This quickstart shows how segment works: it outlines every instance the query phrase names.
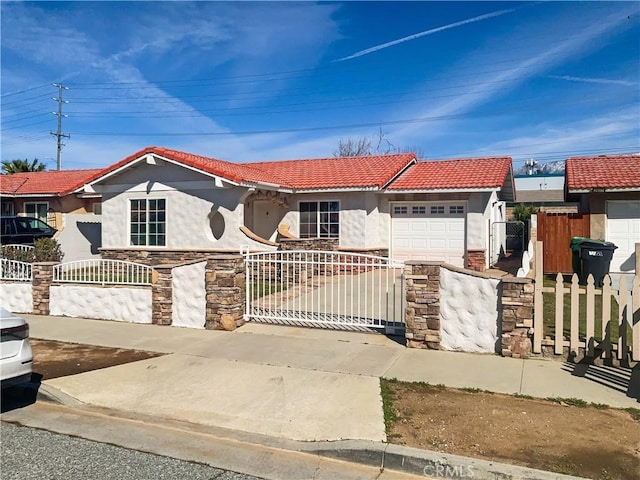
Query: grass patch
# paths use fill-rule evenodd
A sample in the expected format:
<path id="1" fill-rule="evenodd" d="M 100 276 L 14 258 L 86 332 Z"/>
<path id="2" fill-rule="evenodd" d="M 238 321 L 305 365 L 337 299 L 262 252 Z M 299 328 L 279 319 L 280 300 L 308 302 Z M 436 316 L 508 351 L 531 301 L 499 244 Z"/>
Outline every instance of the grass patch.
<path id="1" fill-rule="evenodd" d="M 552 465 L 551 470 L 556 473 L 567 475 L 574 475 L 572 476 L 578 475 L 578 468 L 574 463 L 567 459 L 563 459 Z"/>
<path id="2" fill-rule="evenodd" d="M 388 438 L 391 434 L 391 430 L 392 424 L 398 420 L 398 416 L 393 409 L 393 401 L 395 397 L 393 389 L 391 385 L 398 382 L 396 378 L 389 380 L 382 378 L 380 380 L 381 394 L 383 406 L 383 412 L 385 428 L 385 432 Z"/>
<path id="3" fill-rule="evenodd" d="M 603 335 L 602 326 L 602 295 L 596 295 L 594 301 L 594 307 L 595 311 L 594 320 L 594 334 L 595 338 L 602 339 L 608 334 L 612 343 L 617 343 L 620 334 L 619 327 L 617 324 L 619 308 L 615 298 L 611 297 L 611 305 L 609 331 Z M 550 334 L 553 339 L 555 336 L 555 306 L 556 296 L 555 292 L 543 292 L 543 321 L 545 334 Z M 565 293 L 563 305 L 563 336 L 569 338 L 571 333 L 571 300 L 570 293 Z M 586 335 L 586 293 L 579 295 L 578 310 L 579 335 L 583 340 Z M 554 275 L 544 275 L 543 287 L 555 287 L 556 281 Z M 571 288 L 571 275 L 565 275 L 563 284 L 564 288 Z M 631 338 L 631 329 L 627 324 L 627 338 Z M 586 289 L 586 286 L 580 285 L 580 289 Z M 601 289 L 596 288 L 596 291 Z"/>
<path id="4" fill-rule="evenodd" d="M 481 393 L 482 391 L 483 390 L 478 388 L 472 387 L 462 387 L 464 388 L 459 388 L 460 391 L 463 391 L 469 393 Z"/>
<path id="5" fill-rule="evenodd" d="M 587 402 L 583 400 L 575 398 L 548 397 L 545 400 L 555 403 L 573 406 L 580 408 L 584 408 L 588 406 Z"/>
<path id="6" fill-rule="evenodd" d="M 260 298 L 266 296 L 282 291 L 286 289 L 282 283 L 278 282 L 252 282 L 251 287 L 252 297 L 256 298 Z"/>
<path id="7" fill-rule="evenodd" d="M 630 414 L 631 417 L 636 421 L 640 422 L 640 409 L 629 407 L 630 408 L 626 408 L 625 411 Z"/>
<path id="8" fill-rule="evenodd" d="M 534 398 L 533 396 L 524 394 L 516 393 L 512 395 L 516 398 L 526 399 L 529 400 L 533 400 Z"/>
<path id="9" fill-rule="evenodd" d="M 599 410 L 606 410 L 610 408 L 609 405 L 604 404 L 600 403 L 593 403 L 593 402 L 589 405 L 592 407 Z"/>

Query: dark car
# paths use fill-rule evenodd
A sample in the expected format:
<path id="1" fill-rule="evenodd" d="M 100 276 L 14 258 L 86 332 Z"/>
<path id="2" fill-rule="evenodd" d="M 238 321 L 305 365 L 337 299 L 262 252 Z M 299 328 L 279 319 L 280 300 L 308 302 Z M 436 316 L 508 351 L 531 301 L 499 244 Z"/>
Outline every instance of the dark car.
<path id="1" fill-rule="evenodd" d="M 31 217 L 13 216 L 2 216 L 0 219 L 0 244 L 5 245 L 14 244 L 33 245 L 36 240 L 42 238 L 51 238 L 55 234 L 57 230 L 39 219 Z"/>

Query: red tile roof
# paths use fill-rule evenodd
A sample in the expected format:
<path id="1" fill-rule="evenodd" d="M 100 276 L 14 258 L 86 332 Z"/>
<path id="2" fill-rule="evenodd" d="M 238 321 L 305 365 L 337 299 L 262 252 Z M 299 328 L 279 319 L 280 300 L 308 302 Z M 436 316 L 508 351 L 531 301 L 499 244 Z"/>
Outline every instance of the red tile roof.
<path id="1" fill-rule="evenodd" d="M 81 186 L 90 178 L 103 170 L 101 169 L 80 169 L 76 170 L 60 170 L 33 172 L 24 172 L 0 176 L 0 192 L 5 195 L 41 195 L 45 196 L 56 195 L 64 195 L 69 193 Z"/>
<path id="2" fill-rule="evenodd" d="M 282 179 L 284 184 L 298 190 L 315 189 L 356 188 L 381 188 L 385 185 L 406 167 L 415 160 L 415 155 L 407 153 L 356 157 L 341 157 L 310 159 L 263 162 L 248 164 L 260 170 L 271 177 Z"/>
<path id="3" fill-rule="evenodd" d="M 384 185 L 415 159 L 415 155 L 411 154 L 379 155 L 380 156 L 331 158 L 248 163 L 234 163 L 216 159 L 160 147 L 148 147 L 106 168 L 91 180 L 95 180 L 117 170 L 147 154 L 155 154 L 160 156 L 240 184 L 267 183 L 290 189 L 327 189 L 381 187 Z"/>
<path id="4" fill-rule="evenodd" d="M 504 183 L 508 173 L 510 172 L 512 161 L 511 157 L 494 157 L 490 158 L 471 158 L 448 160 L 420 161 L 407 170 L 392 183 L 388 190 L 430 190 L 469 189 L 500 188 Z"/>
<path id="5" fill-rule="evenodd" d="M 632 154 L 630 155 L 607 155 L 591 157 L 574 157 L 566 159 L 566 180 L 569 191 L 599 189 L 630 189 L 640 190 L 640 154 Z"/>

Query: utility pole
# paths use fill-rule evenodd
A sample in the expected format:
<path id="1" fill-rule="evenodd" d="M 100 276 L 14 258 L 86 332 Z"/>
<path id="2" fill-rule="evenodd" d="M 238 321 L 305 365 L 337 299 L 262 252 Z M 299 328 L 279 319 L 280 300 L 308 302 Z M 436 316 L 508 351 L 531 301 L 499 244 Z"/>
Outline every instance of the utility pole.
<path id="1" fill-rule="evenodd" d="M 58 103 L 58 108 L 57 112 L 52 112 L 52 114 L 57 115 L 57 132 L 49 132 L 57 138 L 57 170 L 61 170 L 61 152 L 62 148 L 65 144 L 62 143 L 62 138 L 70 138 L 70 134 L 62 134 L 62 117 L 68 117 L 68 115 L 63 115 L 62 111 L 62 107 L 63 103 L 67 103 L 69 102 L 63 99 L 63 90 L 68 90 L 68 87 L 54 82 L 53 86 L 58 88 L 58 98 L 53 97 L 52 99 Z"/>

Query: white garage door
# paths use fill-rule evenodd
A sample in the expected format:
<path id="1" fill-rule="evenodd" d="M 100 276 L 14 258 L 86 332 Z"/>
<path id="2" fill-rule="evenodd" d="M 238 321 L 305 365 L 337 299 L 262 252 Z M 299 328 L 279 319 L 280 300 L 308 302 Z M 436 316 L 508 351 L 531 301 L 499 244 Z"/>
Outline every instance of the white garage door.
<path id="1" fill-rule="evenodd" d="M 609 201 L 607 204 L 607 215 L 606 240 L 612 242 L 618 247 L 615 251 L 610 267 L 610 271 L 615 272 L 626 272 L 633 271 L 635 267 L 635 243 L 640 242 L 640 201 Z"/>
<path id="2" fill-rule="evenodd" d="M 391 257 L 403 260 L 411 259 L 418 260 L 442 261 L 460 267 L 464 267 L 465 235 L 465 221 L 466 205 L 462 203 L 438 202 L 440 203 L 422 202 L 420 203 L 393 203 L 391 207 L 392 228 Z"/>

